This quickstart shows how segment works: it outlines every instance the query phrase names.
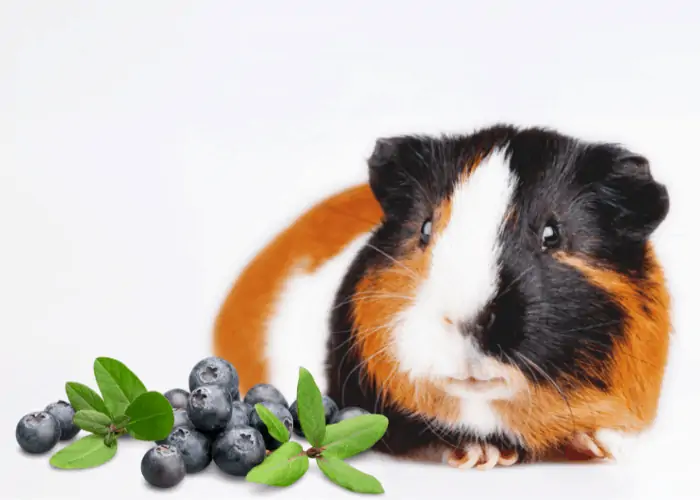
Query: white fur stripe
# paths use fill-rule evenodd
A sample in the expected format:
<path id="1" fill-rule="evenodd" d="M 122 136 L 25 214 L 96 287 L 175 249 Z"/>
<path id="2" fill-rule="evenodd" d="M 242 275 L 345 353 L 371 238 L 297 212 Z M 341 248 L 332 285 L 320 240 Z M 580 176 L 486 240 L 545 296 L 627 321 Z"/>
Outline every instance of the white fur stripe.
<path id="1" fill-rule="evenodd" d="M 443 379 L 447 377 L 462 378 L 469 376 L 487 378 L 503 376 L 501 365 L 483 354 L 472 338 L 463 336 L 455 325 L 473 319 L 497 292 L 499 275 L 500 235 L 504 220 L 512 200 L 515 181 L 503 152 L 493 152 L 470 175 L 456 186 L 451 201 L 451 218 L 446 227 L 432 244 L 431 266 L 427 279 L 418 287 L 415 303 L 401 315 L 399 326 L 394 330 L 395 354 L 403 371 L 413 378 Z M 477 395 L 467 391 L 457 395 L 462 401 L 461 424 L 480 435 L 494 432 L 509 433 L 490 406 L 490 399 L 511 397 L 510 391 Z M 452 322 L 444 322 L 443 317 L 448 317 Z"/>

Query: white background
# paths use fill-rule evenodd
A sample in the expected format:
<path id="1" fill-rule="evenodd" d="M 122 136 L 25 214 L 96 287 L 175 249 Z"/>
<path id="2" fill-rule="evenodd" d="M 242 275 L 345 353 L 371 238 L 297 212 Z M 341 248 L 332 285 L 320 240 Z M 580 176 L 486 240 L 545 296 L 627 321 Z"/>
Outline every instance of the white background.
<path id="1" fill-rule="evenodd" d="M 148 445 L 125 441 L 113 463 L 82 473 L 51 470 L 47 457 L 29 458 L 19 452 L 13 430 L 19 417 L 63 396 L 63 382 L 73 379 L 93 385 L 92 360 L 101 354 L 124 360 L 153 390 L 185 385 L 190 366 L 210 351 L 212 318 L 238 270 L 271 236 L 311 202 L 365 177 L 364 161 L 376 135 L 404 132 L 466 131 L 495 121 L 547 125 L 587 138 L 622 142 L 651 158 L 654 174 L 669 187 L 673 209 L 657 236 L 658 252 L 666 265 L 674 299 L 675 345 L 656 433 L 633 462 L 614 465 L 537 465 L 480 473 L 400 463 L 369 455 L 357 463 L 382 481 L 390 498 L 638 498 L 697 497 L 700 488 L 698 438 L 700 335 L 698 331 L 698 190 L 700 114 L 700 6 L 695 2 L 568 2 L 454 2 L 364 1 L 341 2 L 5 1 L 0 2 L 0 368 L 5 391 L 0 419 L 0 498 L 157 498 L 140 477 L 139 462 Z M 244 498 L 260 490 L 224 477 L 213 467 L 166 493 L 171 498 Z M 313 471 L 294 488 L 262 496 L 321 498 L 344 494 Z"/>

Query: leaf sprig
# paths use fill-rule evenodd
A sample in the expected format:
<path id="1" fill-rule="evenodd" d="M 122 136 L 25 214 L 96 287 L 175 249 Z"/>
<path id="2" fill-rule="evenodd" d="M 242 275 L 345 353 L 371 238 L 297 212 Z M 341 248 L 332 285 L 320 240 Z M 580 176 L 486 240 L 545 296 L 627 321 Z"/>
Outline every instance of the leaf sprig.
<path id="1" fill-rule="evenodd" d="M 127 434 L 138 440 L 154 441 L 166 438 L 172 430 L 174 419 L 172 407 L 166 398 L 158 392 L 148 391 L 139 378 L 121 362 L 111 358 L 101 357 L 94 361 L 94 372 L 96 381 L 102 396 L 86 385 L 76 382 L 67 382 L 65 388 L 67 396 L 75 411 L 74 422 L 77 426 L 91 434 L 86 436 L 55 453 L 50 460 L 51 465 L 60 469 L 83 469 L 101 465 L 111 460 L 116 454 L 118 437 Z"/>
<path id="2" fill-rule="evenodd" d="M 388 419 L 382 415 L 370 414 L 362 415 L 334 424 L 326 425 L 321 393 L 311 374 L 305 368 L 300 368 L 297 389 L 298 416 L 302 430 L 311 447 L 305 451 L 299 443 L 290 441 L 290 434 L 278 418 L 262 405 L 258 404 L 255 408 L 262 421 L 266 424 L 271 436 L 283 444 L 247 474 L 246 480 L 250 482 L 280 487 L 289 486 L 298 481 L 309 469 L 309 460 L 315 459 L 319 468 L 328 479 L 340 486 L 356 493 L 378 494 L 385 493 L 381 483 L 372 476 L 360 471 L 343 461 L 364 451 L 369 449 L 381 439 L 388 427 Z"/>

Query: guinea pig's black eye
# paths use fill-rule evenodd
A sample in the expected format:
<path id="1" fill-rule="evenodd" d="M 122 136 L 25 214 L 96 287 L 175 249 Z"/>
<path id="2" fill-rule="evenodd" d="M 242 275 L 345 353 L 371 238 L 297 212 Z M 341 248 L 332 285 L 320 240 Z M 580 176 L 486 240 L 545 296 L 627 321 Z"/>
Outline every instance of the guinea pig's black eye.
<path id="1" fill-rule="evenodd" d="M 432 219 L 428 218 L 423 224 L 421 228 L 420 239 L 421 244 L 425 246 L 429 243 L 431 238 L 432 232 Z"/>
<path id="2" fill-rule="evenodd" d="M 544 228 L 542 232 L 542 240 L 541 242 L 543 251 L 554 249 L 559 247 L 561 243 L 561 236 L 559 228 L 557 224 L 553 222 L 549 222 Z"/>

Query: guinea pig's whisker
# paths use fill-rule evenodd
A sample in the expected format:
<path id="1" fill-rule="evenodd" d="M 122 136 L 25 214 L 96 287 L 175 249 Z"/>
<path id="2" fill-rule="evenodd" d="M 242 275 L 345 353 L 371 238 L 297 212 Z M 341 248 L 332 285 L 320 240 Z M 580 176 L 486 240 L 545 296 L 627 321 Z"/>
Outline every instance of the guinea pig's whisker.
<path id="1" fill-rule="evenodd" d="M 353 332 L 360 333 L 367 330 L 359 329 L 359 331 L 356 327 L 352 327 L 348 329 L 339 330 L 335 330 L 329 331 L 330 335 L 335 335 L 343 333 L 351 333 Z M 393 325 L 393 320 L 372 328 L 373 330 L 379 328 L 388 327 Z"/>
<path id="2" fill-rule="evenodd" d="M 531 265 L 524 271 L 514 279 L 511 282 L 505 290 L 497 295 L 496 299 L 500 298 L 506 295 L 515 285 L 519 281 L 527 275 L 534 267 L 534 265 Z"/>
<path id="3" fill-rule="evenodd" d="M 377 409 L 381 401 L 381 408 L 380 412 L 383 412 L 386 402 L 388 391 L 389 384 L 398 371 L 398 364 L 396 363 L 394 368 L 390 374 L 387 378 L 383 383 L 383 387 L 378 387 L 377 396 L 374 407 L 374 413 L 377 413 Z"/>
<path id="4" fill-rule="evenodd" d="M 367 243 L 366 246 L 369 248 L 374 250 L 387 258 L 391 261 L 407 271 L 412 276 L 416 279 L 420 279 L 420 276 L 416 272 L 405 265 L 393 257 L 377 247 L 371 243 Z"/>
<path id="5" fill-rule="evenodd" d="M 338 364 L 338 374 L 340 377 L 340 371 L 344 365 L 346 360 L 348 356 L 353 350 L 357 348 L 357 345 L 353 345 L 348 348 Z M 347 343 L 351 341 L 352 340 L 352 336 L 347 340 L 344 342 Z M 368 331 L 367 336 L 371 335 L 371 334 L 375 332 L 369 332 Z M 381 328 L 377 328 L 376 331 L 382 330 L 381 329 Z"/>
<path id="6" fill-rule="evenodd" d="M 517 364 L 513 359 L 513 358 L 506 353 L 498 343 L 498 347 L 501 353 L 513 367 L 517 370 L 526 378 L 523 371 Z M 528 394 L 528 408 L 529 410 L 527 416 L 528 420 L 532 413 L 533 407 L 533 401 L 531 388 L 529 383 L 525 384 Z M 513 402 L 508 401 L 509 405 Z M 536 376 L 531 372 L 534 378 Z M 531 371 L 529 367 L 527 368 Z"/>
<path id="7" fill-rule="evenodd" d="M 358 301 L 366 301 L 370 299 L 385 299 L 404 300 L 411 301 L 414 299 L 411 297 L 398 295 L 394 294 L 386 293 L 373 293 L 367 292 L 367 295 L 355 295 L 347 300 L 346 300 L 335 305 L 330 311 L 334 311 L 341 307 L 352 303 Z M 377 303 L 381 300 L 376 300 Z"/>
<path id="8" fill-rule="evenodd" d="M 425 425 L 425 430 L 421 432 L 429 431 L 442 442 L 448 446 L 448 447 L 453 448 L 454 444 L 445 439 L 445 436 L 449 433 L 449 429 L 440 430 L 440 426 L 434 425 L 430 422 L 430 420 L 421 414 L 415 413 L 414 415 L 418 416 Z"/>
<path id="9" fill-rule="evenodd" d="M 621 324 L 623 320 L 614 320 L 612 321 L 604 322 L 590 325 L 583 327 L 560 331 L 556 331 L 555 334 L 559 335 L 568 333 L 572 333 L 577 332 L 575 333 L 586 331 L 607 326 L 612 326 Z"/>
<path id="10" fill-rule="evenodd" d="M 375 328 L 361 330 L 354 334 L 355 335 L 351 334 L 348 339 L 339 345 L 334 348 L 331 352 L 333 352 L 347 344 L 353 340 L 363 340 L 376 333 L 384 329 L 389 328 L 394 325 L 392 322 L 388 322 Z M 346 352 L 341 359 L 338 365 L 340 370 L 344 363 L 352 348 L 349 348 Z"/>
<path id="11" fill-rule="evenodd" d="M 572 425 L 572 432 L 576 432 L 576 424 L 574 416 L 573 410 L 568 399 L 563 391 L 560 386 L 556 383 L 552 377 L 547 374 L 544 370 L 530 359 L 521 353 L 515 352 L 518 357 L 526 363 L 528 364 L 550 382 L 560 395 L 567 406 L 570 414 Z"/>
<path id="12" fill-rule="evenodd" d="M 370 329 L 366 329 L 358 331 L 355 335 L 349 335 L 347 339 L 340 344 L 334 347 L 331 351 L 331 353 L 343 347 L 355 339 L 363 339 L 367 337 L 373 333 L 378 331 L 385 327 L 390 326 L 385 324 L 375 328 Z M 354 331 L 351 329 L 331 333 L 332 335 L 342 333 L 350 333 Z"/>
<path id="13" fill-rule="evenodd" d="M 368 291 L 366 292 L 358 292 L 349 297 L 351 298 L 358 297 L 387 296 L 391 297 L 408 298 L 412 298 L 391 292 L 383 291 Z"/>
<path id="14" fill-rule="evenodd" d="M 372 360 L 378 356 L 384 354 L 390 349 L 394 347 L 395 341 L 391 341 L 383 347 L 370 356 L 360 362 L 349 372 L 344 381 L 341 388 L 341 404 L 343 404 L 344 398 L 345 388 L 352 374 L 361 368 L 365 366 Z"/>
<path id="15" fill-rule="evenodd" d="M 382 274 L 394 274 L 403 277 L 410 279 L 409 284 L 413 285 L 417 284 L 417 275 L 406 273 L 403 269 L 399 268 L 389 268 L 382 270 Z"/>

